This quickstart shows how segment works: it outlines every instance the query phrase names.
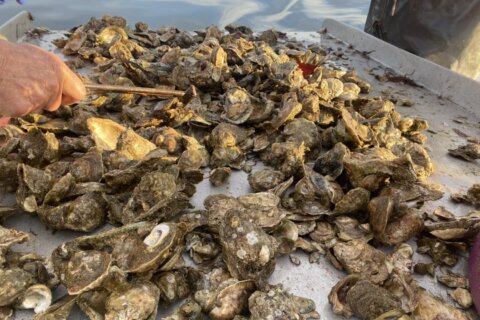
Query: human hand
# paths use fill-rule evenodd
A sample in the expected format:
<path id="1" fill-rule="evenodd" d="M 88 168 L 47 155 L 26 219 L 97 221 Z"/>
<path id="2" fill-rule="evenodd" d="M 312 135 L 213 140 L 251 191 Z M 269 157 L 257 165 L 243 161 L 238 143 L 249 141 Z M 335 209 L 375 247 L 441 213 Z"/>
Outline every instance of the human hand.
<path id="1" fill-rule="evenodd" d="M 0 39 L 0 117 L 18 117 L 39 110 L 55 111 L 62 105 L 68 105 L 83 99 L 87 93 L 83 83 L 65 64 L 59 57 L 32 45 L 11 43 Z M 0 119 L 0 125 L 6 120 Z"/>

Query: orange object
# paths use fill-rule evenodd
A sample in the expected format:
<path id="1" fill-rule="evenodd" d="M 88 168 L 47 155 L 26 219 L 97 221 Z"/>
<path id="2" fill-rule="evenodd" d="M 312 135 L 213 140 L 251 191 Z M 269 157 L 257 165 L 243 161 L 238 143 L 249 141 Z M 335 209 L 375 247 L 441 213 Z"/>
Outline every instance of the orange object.
<path id="1" fill-rule="evenodd" d="M 297 62 L 300 69 L 302 70 L 304 77 L 306 77 L 312 74 L 313 74 L 314 71 L 316 67 L 316 65 L 308 64 L 300 62 Z"/>

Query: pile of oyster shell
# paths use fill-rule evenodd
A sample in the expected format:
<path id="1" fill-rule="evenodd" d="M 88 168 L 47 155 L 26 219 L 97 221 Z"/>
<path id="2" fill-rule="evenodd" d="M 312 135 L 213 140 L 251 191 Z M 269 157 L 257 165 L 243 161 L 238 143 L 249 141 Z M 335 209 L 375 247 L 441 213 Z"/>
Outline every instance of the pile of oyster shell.
<path id="1" fill-rule="evenodd" d="M 442 192 L 425 181 L 434 169 L 424 146 L 426 124 L 425 120 L 400 116 L 391 101 L 368 95 L 371 86 L 352 71 L 342 71 L 326 65 L 328 54 L 323 48 L 286 39 L 284 34 L 270 30 L 257 35 L 245 27 L 227 26 L 225 31 L 213 26 L 193 33 L 165 27 L 152 32 L 143 22 L 130 29 L 123 18 L 106 16 L 73 29 L 67 38 L 53 42 L 69 57 L 73 68 L 94 68 L 86 81 L 99 84 L 174 88 L 187 91 L 182 98 L 155 98 L 126 93 L 96 94 L 81 103 L 52 112 L 23 116 L 0 130 L 0 178 L 3 186 L 15 193 L 18 209 L 37 216 L 50 230 L 69 230 L 90 233 L 58 246 L 48 259 L 35 254 L 11 251 L 11 245 L 28 240 L 28 233 L 0 228 L 0 318 L 13 317 L 14 309 L 35 309 L 35 319 L 66 319 L 75 304 L 91 319 L 156 319 L 157 310 L 181 303 L 167 319 L 311 319 L 320 317 L 312 300 L 290 294 L 283 286 L 267 283 L 278 258 L 300 249 L 310 255 L 310 263 L 318 263 L 322 255 L 336 268 L 344 271 L 345 277 L 332 289 L 329 298 L 334 314 L 361 319 L 471 319 L 471 298 L 465 276 L 448 271 L 468 250 L 470 241 L 479 229 L 479 212 L 460 218 L 442 208 L 428 214 L 421 212 L 421 202 L 442 198 Z M 193 210 L 190 201 L 198 183 L 208 177 L 214 186 L 225 184 L 233 170 L 247 171 L 252 193 L 237 197 L 213 193 L 204 200 L 204 210 Z M 418 286 L 413 273 L 435 277 L 446 286 L 457 307 L 443 301 Z M 456 195 L 457 200 L 479 205 L 478 184 L 466 195 Z M 417 239 L 417 252 L 431 257 L 430 263 L 415 263 L 411 239 Z M 52 303 L 52 291 L 61 285 L 68 294 Z M 258 171 L 247 163 L 258 158 L 268 167 Z M 1 208 L 0 218 L 7 218 L 16 208 Z"/>

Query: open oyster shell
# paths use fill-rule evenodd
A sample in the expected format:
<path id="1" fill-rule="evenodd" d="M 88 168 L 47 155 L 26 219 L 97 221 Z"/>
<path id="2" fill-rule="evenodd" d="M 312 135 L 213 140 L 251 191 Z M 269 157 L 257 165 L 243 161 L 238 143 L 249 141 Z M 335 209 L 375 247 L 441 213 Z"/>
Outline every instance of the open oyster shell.
<path id="1" fill-rule="evenodd" d="M 103 232 L 96 235 L 81 237 L 66 243 L 56 249 L 52 254 L 52 259 L 56 272 L 60 274 L 61 281 L 67 288 L 70 294 L 77 294 L 93 289 L 102 285 L 102 281 L 106 279 L 111 271 L 111 265 L 116 265 L 122 272 L 135 273 L 153 271 L 165 264 L 179 252 L 183 252 L 183 240 L 187 227 L 183 224 L 164 223 L 158 225 L 142 222 Z"/>
<path id="2" fill-rule="evenodd" d="M 107 150 L 118 150 L 123 155 L 129 159 L 134 160 L 140 160 L 151 151 L 157 147 L 154 144 L 138 135 L 136 133 L 113 121 L 108 119 L 96 118 L 89 118 L 87 121 L 87 125 L 89 129 L 97 147 L 100 151 Z"/>

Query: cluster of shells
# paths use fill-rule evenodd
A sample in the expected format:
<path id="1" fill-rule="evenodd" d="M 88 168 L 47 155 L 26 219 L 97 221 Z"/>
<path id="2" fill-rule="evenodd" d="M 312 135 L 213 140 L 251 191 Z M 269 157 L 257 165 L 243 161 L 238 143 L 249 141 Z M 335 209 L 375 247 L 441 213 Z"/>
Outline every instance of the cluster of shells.
<path id="1" fill-rule="evenodd" d="M 180 303 L 168 320 L 207 319 L 319 319 L 314 301 L 291 294 L 281 285 L 268 284 L 278 257 L 300 249 L 310 255 L 310 263 L 318 263 L 321 256 L 346 274 L 331 291 L 329 299 L 334 314 L 362 319 L 470 319 L 470 314 L 433 296 L 418 285 L 412 274 L 434 275 L 436 270 L 455 265 L 478 229 L 479 213 L 459 218 L 441 208 L 427 215 L 420 210 L 421 202 L 442 198 L 442 192 L 425 181 L 433 170 L 431 159 L 424 148 L 426 121 L 400 116 L 391 101 L 369 96 L 370 85 L 351 71 L 336 70 L 325 63 L 328 53 L 320 47 L 289 40 L 282 34 L 271 30 L 255 35 L 248 28 L 228 26 L 225 31 L 212 27 L 192 33 L 166 27 L 152 32 L 143 22 L 130 29 L 123 18 L 104 16 L 73 29 L 68 39 L 55 40 L 74 68 L 91 68 L 88 81 L 101 84 L 173 88 L 187 91 L 182 98 L 150 98 L 128 93 L 97 94 L 78 104 L 49 113 L 24 116 L 1 130 L 0 177 L 3 185 L 16 193 L 17 208 L 38 217 L 50 229 L 90 233 L 58 246 L 49 258 L 12 251 L 9 246 L 28 240 L 28 233 L 0 228 L 0 318 L 12 316 L 15 308 L 35 310 L 35 319 L 66 319 L 75 304 L 91 319 L 155 320 L 158 310 Z M 225 184 L 233 170 L 245 170 L 252 192 L 238 197 L 222 194 L 208 195 L 201 210 L 192 210 L 190 199 L 207 172 L 213 186 Z M 451 289 L 451 295 L 463 309 L 472 306 L 465 276 L 444 270 L 436 278 Z M 419 253 L 431 256 L 431 263 L 414 263 L 410 239 L 417 239 Z M 67 294 L 52 304 L 52 291 L 64 285 Z M 457 199 L 478 201 L 479 186 Z M 259 159 L 268 167 L 258 171 L 247 164 L 249 159 Z M 6 217 L 16 210 L 2 207 L 0 218 Z"/>

